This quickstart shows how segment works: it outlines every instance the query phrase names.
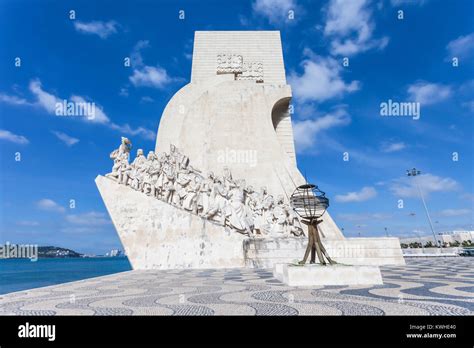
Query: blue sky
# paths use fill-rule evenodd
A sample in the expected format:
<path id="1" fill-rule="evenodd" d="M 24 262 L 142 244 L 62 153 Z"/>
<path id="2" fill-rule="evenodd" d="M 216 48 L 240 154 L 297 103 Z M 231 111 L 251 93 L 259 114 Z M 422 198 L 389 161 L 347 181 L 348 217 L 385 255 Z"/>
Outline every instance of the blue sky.
<path id="1" fill-rule="evenodd" d="M 0 153 L 1 159 L 0 242 L 31 243 L 69 247 L 86 253 L 102 253 L 121 246 L 94 182 L 95 175 L 107 173 L 112 165 L 107 155 L 116 147 L 122 134 L 131 138 L 136 148 L 152 149 L 162 110 L 175 92 L 189 81 L 194 30 L 280 30 L 288 79 L 293 89 L 294 123 L 299 168 L 325 191 L 331 200 L 330 212 L 348 237 L 385 235 L 384 226 L 391 235 L 409 236 L 415 233 L 428 234 L 429 229 L 422 205 L 412 181 L 405 177 L 405 170 L 415 166 L 423 172 L 419 179 L 437 231 L 473 228 L 473 137 L 474 87 L 473 65 L 474 51 L 473 2 L 469 0 L 384 0 L 324 1 L 278 0 L 230 1 L 224 6 L 221 1 L 43 1 L 1 0 L 0 5 Z M 57 99 L 84 100 L 94 103 L 101 108 L 95 119 L 54 116 L 52 106 Z M 420 102 L 421 114 L 418 120 L 408 117 L 381 117 L 380 104 L 390 99 L 397 102 Z M 125 57 L 132 57 L 132 67 L 123 66 Z M 458 66 L 453 66 L 453 57 L 458 58 Z M 453 152 L 458 153 L 458 161 L 453 161 Z M 350 156 L 348 161 L 342 160 L 345 152 Z M 344 58 L 348 58 L 349 66 L 343 66 Z M 185 19 L 178 18 L 182 9 Z M 403 209 L 397 207 L 401 198 Z"/>

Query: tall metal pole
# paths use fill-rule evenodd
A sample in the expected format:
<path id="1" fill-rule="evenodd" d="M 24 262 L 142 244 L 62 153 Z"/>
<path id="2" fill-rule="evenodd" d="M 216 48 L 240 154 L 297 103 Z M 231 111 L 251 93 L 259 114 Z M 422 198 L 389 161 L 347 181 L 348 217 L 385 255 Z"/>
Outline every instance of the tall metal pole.
<path id="1" fill-rule="evenodd" d="M 417 188 L 420 196 L 429 222 L 430 228 L 432 232 L 434 238 L 435 246 L 439 247 L 439 246 L 434 229 L 431 218 L 429 214 L 425 200 L 420 187 L 417 178 L 416 180 L 416 176 L 420 174 L 421 172 L 415 168 L 414 168 L 410 171 L 407 170 L 407 175 L 409 176 L 413 176 L 414 181 Z"/>

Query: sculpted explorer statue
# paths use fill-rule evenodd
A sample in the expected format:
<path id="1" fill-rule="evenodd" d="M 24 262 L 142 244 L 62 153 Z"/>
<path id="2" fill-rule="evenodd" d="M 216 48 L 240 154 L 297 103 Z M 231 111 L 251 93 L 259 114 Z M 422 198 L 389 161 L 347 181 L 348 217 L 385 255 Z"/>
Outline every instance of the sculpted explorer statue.
<path id="1" fill-rule="evenodd" d="M 143 179 L 145 172 L 146 168 L 145 163 L 146 165 L 146 159 L 143 153 L 143 149 L 139 149 L 138 148 L 136 157 L 134 160 L 131 165 L 132 169 L 131 174 L 131 187 L 136 190 L 141 190 L 141 187 L 143 183 Z"/>
<path id="2" fill-rule="evenodd" d="M 157 162 L 156 157 L 153 151 L 149 151 L 145 162 L 143 166 L 144 167 L 143 180 L 141 187 L 141 191 L 149 195 L 151 195 L 153 190 L 153 185 L 152 181 L 157 172 L 155 163 Z"/>
<path id="3" fill-rule="evenodd" d="M 252 219 L 251 214 L 248 208 L 245 204 L 245 180 L 240 180 L 237 185 L 233 185 L 229 193 L 229 197 L 230 199 L 229 203 L 226 207 L 226 212 L 227 224 L 232 227 L 237 231 L 252 236 L 253 223 Z"/>
<path id="4" fill-rule="evenodd" d="M 192 181 L 186 186 L 185 190 L 186 192 L 184 198 L 183 196 L 183 201 L 182 205 L 185 210 L 191 211 L 196 214 L 200 211 L 199 197 L 201 188 L 201 178 L 196 175 Z"/>
<path id="5" fill-rule="evenodd" d="M 202 213 L 208 212 L 209 209 L 211 205 L 211 194 L 214 183 L 214 173 L 210 172 L 207 177 L 207 178 L 202 181 L 200 186 L 199 197 L 201 208 Z"/>
<path id="6" fill-rule="evenodd" d="M 187 192 L 187 187 L 191 181 L 191 179 L 190 170 L 185 167 L 181 167 L 178 172 L 176 177 L 175 184 L 175 191 L 173 203 L 178 206 L 182 206 L 182 201 L 186 198 L 188 191 Z"/>
<path id="7" fill-rule="evenodd" d="M 213 186 L 211 190 L 210 208 L 202 215 L 204 218 L 211 219 L 218 221 L 224 225 L 225 223 L 228 191 L 223 183 L 223 178 L 215 177 Z"/>
<path id="8" fill-rule="evenodd" d="M 120 170 L 124 165 L 124 161 L 128 164 L 130 149 L 131 151 L 131 143 L 128 138 L 122 137 L 120 146 L 116 149 L 110 154 L 110 158 L 114 160 L 114 164 L 112 168 L 112 172 L 105 175 L 108 177 L 117 180 L 120 182 L 122 181 L 119 179 L 120 174 Z"/>
<path id="9" fill-rule="evenodd" d="M 173 197 L 175 192 L 175 188 L 174 184 L 175 180 L 175 172 L 174 167 L 173 165 L 169 163 L 165 163 L 163 170 L 163 197 L 165 202 L 172 203 L 173 201 Z"/>

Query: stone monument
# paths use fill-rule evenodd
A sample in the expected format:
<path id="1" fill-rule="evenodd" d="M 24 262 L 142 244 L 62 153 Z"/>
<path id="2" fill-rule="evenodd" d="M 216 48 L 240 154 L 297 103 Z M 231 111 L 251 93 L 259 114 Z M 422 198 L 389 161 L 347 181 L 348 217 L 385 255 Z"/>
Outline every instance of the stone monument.
<path id="1" fill-rule="evenodd" d="M 123 137 L 119 148 L 110 154 L 113 162 L 112 173 L 95 178 L 97 185 L 131 263 L 134 269 L 212 268 L 225 267 L 273 267 L 274 264 L 297 260 L 306 247 L 306 227 L 293 212 L 288 203 L 294 188 L 306 182 L 297 167 L 289 106 L 291 99 L 291 88 L 286 82 L 279 31 L 196 31 L 195 36 L 191 77 L 191 81 L 177 92 L 168 103 L 161 117 L 155 149 L 147 154 L 141 149 L 137 150 L 135 158 L 131 162 L 130 155 L 132 142 Z M 327 250 L 337 262 L 361 265 L 405 264 L 397 238 L 345 238 L 330 215 L 326 213 L 324 221 L 320 224 L 321 238 Z"/>

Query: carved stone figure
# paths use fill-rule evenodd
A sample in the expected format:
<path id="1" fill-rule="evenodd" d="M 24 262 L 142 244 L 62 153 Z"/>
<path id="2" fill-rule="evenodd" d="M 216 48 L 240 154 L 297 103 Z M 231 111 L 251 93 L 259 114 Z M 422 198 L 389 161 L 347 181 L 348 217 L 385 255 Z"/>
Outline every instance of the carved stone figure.
<path id="1" fill-rule="evenodd" d="M 127 185 L 130 176 L 132 171 L 132 168 L 130 164 L 129 165 L 129 160 L 128 156 L 126 156 L 122 155 L 122 159 L 120 163 L 120 165 L 118 169 L 118 182 L 121 184 Z"/>
<path id="2" fill-rule="evenodd" d="M 230 170 L 226 165 L 223 169 L 223 183 L 225 186 L 227 190 L 229 190 L 236 186 L 236 184 L 232 178 L 232 175 Z"/>
<path id="3" fill-rule="evenodd" d="M 263 216 L 263 206 L 262 206 L 258 195 L 256 195 L 255 198 L 255 206 L 253 210 L 253 214 L 254 228 L 255 234 L 259 236 L 264 236 L 266 233 L 265 224 Z"/>
<path id="4" fill-rule="evenodd" d="M 252 186 L 248 186 L 245 190 L 246 194 L 246 199 L 245 203 L 252 211 L 256 210 L 257 204 L 258 204 L 258 200 L 257 195 Z"/>
<path id="5" fill-rule="evenodd" d="M 226 211 L 225 212 L 227 224 L 232 227 L 237 231 L 241 233 L 245 233 L 250 236 L 252 235 L 253 223 L 252 218 L 247 206 L 245 204 L 245 193 L 244 189 L 245 185 L 245 180 L 240 180 L 238 185 L 234 185 L 231 189 L 229 193 L 229 203 L 226 207 Z"/>
<path id="6" fill-rule="evenodd" d="M 250 186 L 246 186 L 245 180 L 234 180 L 228 167 L 224 167 L 222 177 L 217 177 L 211 172 L 204 179 L 199 170 L 189 165 L 189 158 L 180 153 L 174 145 L 170 145 L 170 152 L 156 154 L 151 150 L 145 159 L 142 149 L 138 149 L 136 157 L 130 165 L 129 160 L 131 142 L 126 138 L 122 138 L 121 145 L 109 155 L 114 161 L 112 172 L 106 176 L 120 183 L 143 193 L 205 218 L 210 219 L 237 232 L 253 237 L 303 235 L 303 231 L 299 219 L 282 195 L 278 196 L 275 203 L 272 195 L 268 194 L 266 187 L 262 187 L 259 194 Z"/>
<path id="7" fill-rule="evenodd" d="M 261 210 L 260 214 L 258 224 L 260 232 L 264 235 L 270 233 L 272 227 L 274 216 L 272 211 L 274 207 L 274 201 L 273 196 L 268 194 L 266 187 L 262 187 L 259 199 L 260 199 L 260 203 L 257 209 Z"/>
<path id="8" fill-rule="evenodd" d="M 186 197 L 188 192 L 187 191 L 187 187 L 191 181 L 192 178 L 189 169 L 185 168 L 186 167 L 181 167 L 178 172 L 175 181 L 175 193 L 173 199 L 173 203 L 177 206 L 182 206 L 182 202 Z"/>
<path id="9" fill-rule="evenodd" d="M 141 148 L 137 150 L 137 155 L 131 165 L 132 166 L 131 177 L 131 184 L 130 182 L 131 187 L 135 189 L 136 190 L 141 190 L 141 186 L 143 182 L 143 177 L 146 169 L 145 162 L 146 164 L 146 159 Z"/>
<path id="10" fill-rule="evenodd" d="M 159 168 L 159 172 L 157 178 L 157 179 L 154 184 L 155 192 L 155 197 L 158 198 L 162 199 L 164 194 L 164 189 L 165 177 L 166 175 L 164 169 L 168 162 L 168 157 L 166 153 L 161 153 L 157 156 L 158 158 Z"/>
<path id="11" fill-rule="evenodd" d="M 106 175 L 107 177 L 118 180 L 120 182 L 119 178 L 120 172 L 119 174 L 120 168 L 125 164 L 122 162 L 126 161 L 128 165 L 129 154 L 131 149 L 131 143 L 128 138 L 122 137 L 121 140 L 121 145 L 110 154 L 110 158 L 114 160 L 114 164 L 112 168 L 112 172 Z"/>
<path id="12" fill-rule="evenodd" d="M 170 150 L 169 157 L 173 159 L 170 161 L 176 165 L 175 169 L 178 170 L 181 168 L 185 168 L 188 166 L 189 162 L 189 158 L 186 156 L 180 153 L 178 149 L 172 143 L 170 146 Z"/>
<path id="13" fill-rule="evenodd" d="M 209 209 L 211 204 L 211 192 L 213 187 L 214 181 L 214 176 L 213 172 L 210 172 L 207 177 L 207 178 L 202 181 L 200 187 L 200 192 L 198 205 L 200 205 L 202 213 L 206 213 Z"/>
<path id="14" fill-rule="evenodd" d="M 153 151 L 150 151 L 147 156 L 145 163 L 142 165 L 144 166 L 143 181 L 141 187 L 141 191 L 149 195 L 151 195 L 153 190 L 152 176 L 155 172 L 155 162 L 157 162 L 156 157 Z"/>
<path id="15" fill-rule="evenodd" d="M 199 208 L 198 202 L 201 188 L 201 179 L 198 175 L 194 176 L 194 180 L 189 183 L 185 188 L 186 194 L 183 199 L 182 207 L 186 210 L 191 211 L 197 215 Z"/>
<path id="16" fill-rule="evenodd" d="M 158 188 L 157 186 L 158 180 L 162 171 L 162 167 L 161 162 L 157 159 L 155 159 L 149 168 L 150 182 L 150 195 L 154 197 L 158 197 L 159 191 L 158 193 Z"/>
<path id="17" fill-rule="evenodd" d="M 294 235 L 295 236 L 299 237 L 304 235 L 303 229 L 300 221 L 297 215 L 288 203 L 285 204 L 285 208 L 287 211 L 288 217 L 289 233 Z"/>
<path id="18" fill-rule="evenodd" d="M 169 203 L 173 202 L 173 197 L 175 192 L 175 188 L 174 184 L 175 180 L 175 172 L 174 167 L 173 165 L 169 163 L 165 163 L 162 174 L 163 176 L 163 182 L 162 186 L 163 190 L 163 199 L 164 201 Z"/>
<path id="19" fill-rule="evenodd" d="M 273 219 L 274 223 L 273 223 L 271 232 L 273 236 L 274 235 L 284 234 L 287 232 L 288 222 L 288 215 L 286 207 L 284 203 L 284 199 L 283 195 L 279 195 L 277 198 L 276 204 L 274 208 L 272 213 L 273 215 Z"/>
<path id="20" fill-rule="evenodd" d="M 217 219 L 221 224 L 225 224 L 225 214 L 227 202 L 228 191 L 223 182 L 224 181 L 222 178 L 216 177 L 212 188 L 211 193 L 210 207 L 207 212 L 205 212 L 202 216 L 208 219 Z"/>

